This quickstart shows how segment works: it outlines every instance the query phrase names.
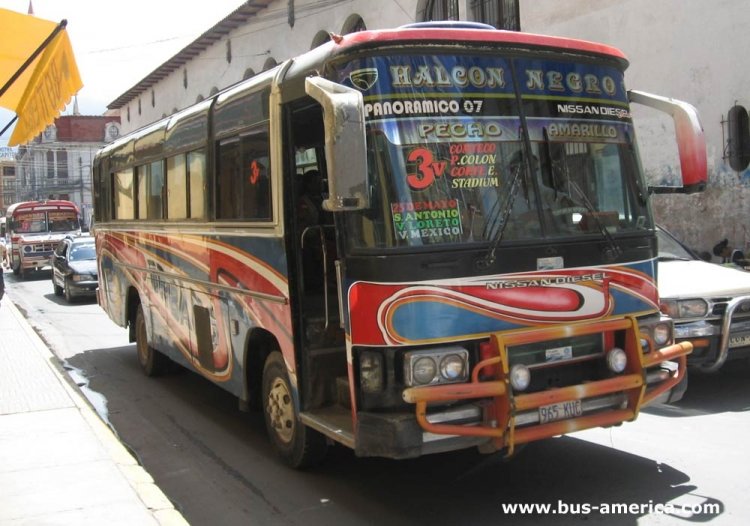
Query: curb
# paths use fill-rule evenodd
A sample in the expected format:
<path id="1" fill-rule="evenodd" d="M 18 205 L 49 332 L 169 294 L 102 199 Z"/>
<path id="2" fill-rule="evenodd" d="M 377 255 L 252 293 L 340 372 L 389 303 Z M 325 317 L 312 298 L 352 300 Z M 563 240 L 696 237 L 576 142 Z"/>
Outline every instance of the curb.
<path id="1" fill-rule="evenodd" d="M 190 526 L 179 511 L 175 509 L 173 504 L 156 484 L 151 476 L 136 460 L 94 410 L 81 392 L 73 387 L 59 360 L 43 341 L 12 301 L 6 301 L 6 305 L 32 343 L 35 351 L 41 355 L 69 396 L 83 418 L 113 462 L 151 514 L 161 526 Z"/>

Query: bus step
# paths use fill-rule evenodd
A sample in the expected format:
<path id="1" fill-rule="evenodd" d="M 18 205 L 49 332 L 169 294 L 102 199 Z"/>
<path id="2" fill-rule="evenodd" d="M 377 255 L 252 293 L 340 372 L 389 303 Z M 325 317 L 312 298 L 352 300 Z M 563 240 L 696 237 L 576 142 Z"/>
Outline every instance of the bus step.
<path id="1" fill-rule="evenodd" d="M 352 448 L 354 447 L 354 437 L 351 411 L 337 405 L 318 408 L 301 413 L 300 418 L 303 423 L 335 441 Z"/>

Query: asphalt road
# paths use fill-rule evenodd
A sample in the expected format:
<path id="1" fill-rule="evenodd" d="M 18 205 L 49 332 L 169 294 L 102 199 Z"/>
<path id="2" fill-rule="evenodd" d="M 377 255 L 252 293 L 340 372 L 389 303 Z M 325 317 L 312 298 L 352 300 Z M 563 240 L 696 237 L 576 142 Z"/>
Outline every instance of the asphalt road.
<path id="1" fill-rule="evenodd" d="M 637 421 L 616 428 L 592 430 L 528 445 L 513 461 L 496 456 L 482 456 L 472 450 L 400 461 L 356 457 L 340 445 L 331 449 L 326 463 L 313 471 L 291 471 L 277 461 L 266 438 L 261 414 L 239 412 L 235 399 L 199 376 L 181 369 L 159 379 L 147 379 L 139 369 L 133 344 L 128 344 L 126 331 L 114 325 L 93 300 L 69 304 L 53 295 L 48 272 L 22 282 L 6 272 L 8 294 L 59 357 L 64 361 L 97 408 L 192 525 L 289 524 L 319 525 L 512 524 L 706 524 L 735 526 L 750 520 L 750 500 L 746 497 L 747 481 L 746 441 L 750 434 L 750 368 L 745 362 L 715 376 L 691 375 L 688 392 L 682 403 L 646 410 Z M 509 508 L 523 504 L 551 506 L 540 514 Z"/>

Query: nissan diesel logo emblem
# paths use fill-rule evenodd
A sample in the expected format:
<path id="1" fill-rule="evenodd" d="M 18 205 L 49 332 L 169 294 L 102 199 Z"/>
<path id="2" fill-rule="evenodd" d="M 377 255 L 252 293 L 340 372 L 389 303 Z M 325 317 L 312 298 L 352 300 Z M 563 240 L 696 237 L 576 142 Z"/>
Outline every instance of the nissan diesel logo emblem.
<path id="1" fill-rule="evenodd" d="M 362 69 L 356 70 L 350 73 L 349 78 L 353 86 L 362 91 L 367 91 L 378 81 L 378 70 L 375 68 L 364 68 Z"/>

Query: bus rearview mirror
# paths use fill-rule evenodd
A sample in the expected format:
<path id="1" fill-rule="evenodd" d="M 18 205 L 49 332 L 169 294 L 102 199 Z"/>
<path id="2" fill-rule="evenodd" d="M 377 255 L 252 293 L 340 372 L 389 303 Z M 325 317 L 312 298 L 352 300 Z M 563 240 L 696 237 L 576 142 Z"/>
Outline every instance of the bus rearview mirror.
<path id="1" fill-rule="evenodd" d="M 628 92 L 628 97 L 631 103 L 639 104 L 670 115 L 673 119 L 678 149 L 682 179 L 682 186 L 678 192 L 687 194 L 704 191 L 707 181 L 707 158 L 705 137 L 696 109 L 688 103 L 673 99 L 638 91 L 632 90 Z M 661 189 L 657 187 L 649 188 L 655 193 L 674 193 L 675 189 Z"/>
<path id="2" fill-rule="evenodd" d="M 323 203 L 323 208 L 331 212 L 361 210 L 369 207 L 369 195 L 367 181 L 367 161 L 365 137 L 365 124 L 364 103 L 362 94 L 358 91 L 320 77 L 308 77 L 305 81 L 306 93 L 322 105 L 325 131 L 325 146 L 329 196 Z"/>

